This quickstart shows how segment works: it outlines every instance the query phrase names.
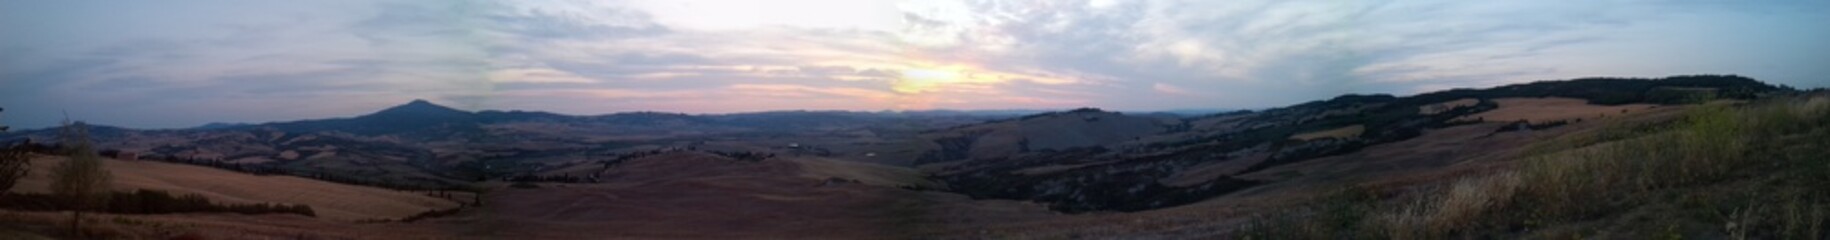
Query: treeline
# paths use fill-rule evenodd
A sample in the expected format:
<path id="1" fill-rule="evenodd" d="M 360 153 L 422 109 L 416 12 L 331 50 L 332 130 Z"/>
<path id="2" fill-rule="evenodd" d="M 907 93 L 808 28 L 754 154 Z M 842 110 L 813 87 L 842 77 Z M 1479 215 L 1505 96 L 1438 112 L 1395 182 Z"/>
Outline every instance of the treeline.
<path id="1" fill-rule="evenodd" d="M 739 151 L 723 151 L 707 150 L 701 151 L 695 147 L 693 148 L 673 148 L 617 154 L 610 154 L 608 160 L 597 161 L 602 165 L 602 169 L 607 169 L 613 166 L 635 159 L 669 153 L 696 151 L 708 153 L 738 160 L 755 162 L 764 160 L 774 158 L 776 154 L 770 153 Z M 813 148 L 811 147 L 802 147 L 805 148 Z"/>
<path id="2" fill-rule="evenodd" d="M 180 157 L 175 155 L 146 155 L 137 157 L 136 160 L 155 161 L 200 166 L 258 175 L 274 175 L 287 174 L 287 172 L 271 165 L 235 163 L 205 159 Z M 28 140 L 12 147 L 39 154 L 65 156 L 69 155 L 61 144 L 47 144 L 32 142 Z M 123 152 L 116 149 L 107 149 L 96 152 L 99 156 L 110 159 L 118 159 Z"/>
<path id="3" fill-rule="evenodd" d="M 667 153 L 670 153 L 688 151 L 685 149 L 672 148 L 668 149 L 661 149 L 646 151 L 642 151 L 620 154 L 611 154 L 611 160 L 605 162 L 620 162 L 651 156 Z"/>
<path id="4" fill-rule="evenodd" d="M 383 188 L 400 191 L 417 191 L 446 189 L 451 187 L 429 186 L 407 184 L 402 184 L 359 177 L 352 177 L 353 174 L 337 174 L 325 169 L 311 170 L 290 170 L 269 164 L 257 164 L 235 163 L 207 159 L 178 157 L 174 155 L 155 155 L 151 156 L 141 156 L 138 160 L 147 161 L 156 161 L 207 167 L 261 176 L 272 175 L 279 175 L 294 176 L 335 183 Z M 119 150 L 105 150 L 98 153 L 103 156 L 109 158 L 118 158 Z"/>
<path id="5" fill-rule="evenodd" d="M 457 188 L 450 186 L 430 186 L 407 184 L 402 184 L 357 177 L 351 177 L 347 174 L 336 174 L 326 170 L 290 170 L 267 164 L 257 164 L 233 163 L 208 159 L 188 158 L 171 155 L 147 155 L 136 158 L 141 161 L 154 161 L 207 167 L 255 175 L 287 175 L 343 184 L 377 187 L 400 191 L 426 191 L 447 190 Z M 67 156 L 67 152 L 62 151 L 62 146 L 57 144 L 46 144 L 26 141 L 14 145 L 13 148 L 39 154 Z M 98 151 L 98 155 L 111 159 L 117 159 L 122 151 L 113 149 Z"/>
<path id="6" fill-rule="evenodd" d="M 759 162 L 776 156 L 771 153 L 745 152 L 736 152 L 714 151 L 707 151 L 710 153 L 717 155 L 742 161 Z"/>
<path id="7" fill-rule="evenodd" d="M 257 164 L 233 163 L 206 159 L 190 158 L 184 158 L 173 155 L 152 155 L 150 156 L 141 156 L 136 159 L 141 160 L 148 160 L 208 167 L 257 175 L 284 175 L 286 172 L 276 167 L 268 165 Z M 103 157 L 113 159 L 118 159 L 122 151 L 113 149 L 99 151 L 98 154 Z"/>
<path id="8" fill-rule="evenodd" d="M 612 167 L 634 159 L 657 155 L 665 153 L 669 153 L 687 151 L 686 149 L 671 148 L 669 149 L 661 150 L 661 149 L 646 151 L 641 151 L 619 154 L 610 154 L 608 160 L 597 161 L 601 165 L 600 172 L 608 169 Z"/>
<path id="9" fill-rule="evenodd" d="M 1519 120 L 1495 130 L 1493 133 L 1500 133 L 1520 131 L 1528 131 L 1543 130 L 1563 126 L 1571 123 L 1571 120 L 1562 120 L 1542 122 L 1532 122 L 1521 120 Z M 1577 123 L 1582 119 L 1576 119 Z"/>
<path id="10" fill-rule="evenodd" d="M 1654 79 L 1624 78 L 1588 78 L 1560 81 L 1543 81 L 1503 86 L 1489 89 L 1459 89 L 1415 95 L 1406 99 L 1420 103 L 1441 102 L 1464 98 L 1547 97 L 1565 97 L 1589 100 L 1591 104 L 1610 105 L 1641 103 L 1674 104 L 1694 103 L 1700 98 L 1753 99 L 1764 93 L 1776 91 L 1797 91 L 1790 87 L 1769 85 L 1753 79 L 1734 75 L 1694 75 L 1690 76 L 1676 76 Z M 1687 90 L 1702 88 L 1714 89 L 1706 93 Z"/>
<path id="11" fill-rule="evenodd" d="M 389 219 L 381 218 L 356 220 L 359 223 L 376 223 L 399 222 L 414 222 L 434 218 L 444 217 L 454 215 L 462 211 L 464 207 L 459 207 L 455 208 L 427 210 L 414 215 L 398 219 Z"/>
<path id="12" fill-rule="evenodd" d="M 429 186 L 413 184 L 401 184 L 388 181 L 356 177 L 351 177 L 352 174 L 335 174 L 328 170 L 321 169 L 315 170 L 287 170 L 275 168 L 280 174 L 300 177 L 329 182 L 352 185 L 366 186 L 382 188 L 399 191 L 436 191 L 458 189 L 462 187 L 454 186 Z"/>
<path id="13" fill-rule="evenodd" d="M 597 178 L 593 177 L 586 177 L 572 176 L 568 174 L 560 174 L 562 175 L 552 176 L 524 175 L 507 178 L 509 181 L 516 182 L 553 182 L 566 183 L 597 182 Z"/>
<path id="14" fill-rule="evenodd" d="M 568 183 L 596 183 L 601 181 L 597 173 L 583 176 L 577 176 L 566 174 L 543 176 L 528 173 L 520 175 L 503 178 L 503 180 L 514 182 L 545 182 Z M 632 160 L 652 156 L 668 153 L 697 151 L 696 148 L 671 148 L 610 155 L 608 160 L 596 161 L 602 166 L 598 172 L 606 171 L 610 168 Z M 752 152 L 702 151 L 704 152 L 740 161 L 758 162 L 775 157 L 775 154 L 769 153 Z"/>
<path id="15" fill-rule="evenodd" d="M 306 216 L 316 216 L 315 211 L 307 205 L 299 204 L 272 204 L 268 203 L 236 204 L 214 203 L 207 198 L 197 194 L 173 195 L 164 191 L 142 189 L 132 192 L 122 191 L 110 193 L 106 208 L 97 210 L 108 213 L 125 214 L 213 213 L 268 214 L 296 214 Z M 39 193 L 10 193 L 0 197 L 0 208 L 29 211 L 63 211 L 72 209 L 68 202 L 57 196 Z"/>
<path id="16" fill-rule="evenodd" d="M 435 210 L 430 210 L 407 217 L 400 220 L 402 222 L 413 222 L 426 219 L 442 217 L 454 215 L 461 212 L 464 209 L 460 207 L 459 208 L 455 208 Z"/>
<path id="17" fill-rule="evenodd" d="M 43 144 L 31 141 L 31 139 L 26 139 L 16 142 L 9 142 L 4 144 L 9 148 L 24 151 L 31 153 L 51 155 L 67 155 L 65 151 L 63 151 L 60 145 Z"/>
<path id="18" fill-rule="evenodd" d="M 1096 113 L 1105 112 L 1102 109 L 1089 107 L 1082 107 L 1066 111 L 1052 111 L 1019 116 L 1012 118 L 999 118 L 986 120 L 976 124 L 962 124 L 944 128 L 925 130 L 919 133 L 931 133 L 961 129 L 980 125 L 1001 123 L 1017 121 L 1021 121 L 1066 114 L 1083 113 Z"/>

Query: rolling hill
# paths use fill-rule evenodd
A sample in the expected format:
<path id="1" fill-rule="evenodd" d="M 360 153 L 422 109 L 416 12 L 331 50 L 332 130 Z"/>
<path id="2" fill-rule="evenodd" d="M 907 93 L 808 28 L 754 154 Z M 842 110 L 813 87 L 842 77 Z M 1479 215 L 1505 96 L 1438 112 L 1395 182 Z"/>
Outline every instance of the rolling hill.
<path id="1" fill-rule="evenodd" d="M 427 211 L 454 208 L 460 204 L 455 201 L 427 196 L 421 193 L 335 183 L 289 176 L 260 176 L 206 167 L 148 161 L 104 160 L 106 169 L 113 174 L 114 190 L 129 191 L 140 189 L 159 190 L 180 194 L 199 194 L 214 201 L 230 203 L 269 203 L 304 204 L 312 207 L 320 217 L 345 221 L 372 219 L 399 219 Z M 51 156 L 39 156 L 33 158 L 31 174 L 22 180 L 14 191 L 33 193 L 45 193 L 49 191 L 51 169 L 66 158 Z"/>
<path id="2" fill-rule="evenodd" d="M 1514 129 L 1548 129 L 1577 121 L 1646 110 L 1658 104 L 1679 104 L 1720 99 L 1749 99 L 1784 90 L 1740 76 L 1679 76 L 1659 79 L 1599 78 L 1537 82 L 1484 89 L 1462 89 L 1400 97 L 1385 95 L 1351 95 L 1261 111 L 1226 113 L 1176 120 L 1164 126 L 1182 125 L 1170 131 L 1138 128 L 1126 129 L 1128 135 L 1108 134 L 1097 148 L 1026 152 L 1024 142 L 1015 140 L 985 141 L 960 136 L 999 131 L 1018 132 L 1072 133 L 1110 129 L 1090 126 L 1058 126 L 1059 118 L 1041 115 L 1000 122 L 954 127 L 949 138 L 934 138 L 933 143 L 942 147 L 927 152 L 936 176 L 954 190 L 977 197 L 1032 200 L 1050 203 L 1052 208 L 1068 212 L 1148 210 L 1196 202 L 1256 186 L 1275 183 L 1283 178 L 1243 177 L 1283 174 L 1266 170 L 1317 159 L 1378 149 L 1447 129 L 1467 129 L 1459 126 L 1472 125 L 1479 129 L 1467 130 L 1484 136 Z M 1683 102 L 1657 96 L 1671 88 L 1698 89 Z M 1412 155 L 1390 155 L 1368 160 L 1402 159 L 1420 157 Z M 1050 126 L 1026 131 L 1028 126 Z M 1516 124 L 1517 120 L 1539 120 Z"/>
<path id="3" fill-rule="evenodd" d="M 275 223 L 251 228 L 222 223 L 223 229 L 279 236 L 321 228 L 344 229 L 324 236 L 360 238 L 864 238 L 888 236 L 947 238 L 1322 238 L 1348 236 L 1391 238 L 1496 238 L 1586 236 L 1634 237 L 1670 232 L 1712 237 L 1722 212 L 1766 215 L 1734 217 L 1738 224 L 1776 233 L 1810 233 L 1792 228 L 1811 224 L 1769 216 L 1827 210 L 1810 184 L 1823 182 L 1821 157 L 1830 96 L 1768 85 L 1745 77 L 1708 75 L 1650 79 L 1590 78 L 1407 95 L 1349 95 L 1275 108 L 1194 115 L 1118 113 L 1091 108 L 1023 115 L 904 112 L 791 111 L 706 115 L 642 112 L 586 116 L 516 111 L 461 111 L 420 100 L 359 117 L 176 130 L 97 129 L 103 147 L 182 163 L 111 161 L 123 186 L 199 193 L 224 201 L 306 203 L 336 216 L 325 219 L 282 219 L 272 216 L 145 217 L 200 224 L 255 218 Z M 388 187 L 430 189 L 485 185 L 482 205 L 408 222 L 361 224 L 337 220 L 397 217 L 446 207 L 409 192 L 336 184 L 296 177 L 256 176 L 192 165 L 271 168 L 285 174 L 344 180 L 356 184 L 411 183 Z M 1733 196 L 1754 196 L 1789 205 L 1761 205 Z M 46 139 L 42 131 L 0 137 Z M 1586 209 L 1568 199 L 1599 204 L 1607 209 Z M 1657 216 L 1661 226 L 1644 225 L 1642 216 Z"/>

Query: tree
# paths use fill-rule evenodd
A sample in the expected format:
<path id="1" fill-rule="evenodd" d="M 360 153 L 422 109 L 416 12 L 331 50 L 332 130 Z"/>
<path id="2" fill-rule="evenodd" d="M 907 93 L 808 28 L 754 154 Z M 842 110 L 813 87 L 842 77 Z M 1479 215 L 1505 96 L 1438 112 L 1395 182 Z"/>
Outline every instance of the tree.
<path id="1" fill-rule="evenodd" d="M 487 183 L 479 182 L 475 183 L 468 187 L 473 194 L 473 202 L 470 204 L 474 207 L 481 207 L 483 204 L 483 199 L 484 195 L 488 192 L 489 188 L 486 184 Z"/>
<path id="2" fill-rule="evenodd" d="M 72 211 L 72 235 L 81 238 L 81 224 L 83 212 L 98 206 L 105 206 L 109 196 L 111 174 L 104 169 L 102 161 L 95 151 L 89 139 L 88 130 L 84 123 L 78 122 L 72 125 L 66 120 L 64 126 L 60 131 L 60 144 L 64 146 L 70 157 L 58 165 L 51 174 L 53 179 L 52 188 L 53 194 L 66 203 Z"/>
<path id="3" fill-rule="evenodd" d="M 0 149 L 0 196 L 4 196 L 20 179 L 27 175 L 30 168 L 29 158 L 26 151 L 10 147 L 6 149 Z"/>
<path id="4" fill-rule="evenodd" d="M 30 168 L 29 156 L 25 150 L 9 146 L 0 146 L 0 157 L 0 196 L 4 196 L 19 180 L 27 175 Z M 0 133 L 6 132 L 8 127 L 0 125 Z M 1 107 L 0 112 L 5 111 Z"/>

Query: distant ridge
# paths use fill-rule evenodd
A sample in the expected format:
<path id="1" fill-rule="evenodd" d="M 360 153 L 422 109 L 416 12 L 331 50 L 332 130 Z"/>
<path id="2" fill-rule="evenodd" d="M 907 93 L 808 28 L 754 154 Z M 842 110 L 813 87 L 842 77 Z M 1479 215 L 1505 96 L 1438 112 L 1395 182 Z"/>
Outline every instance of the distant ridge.
<path id="1" fill-rule="evenodd" d="M 1039 114 L 923 132 L 936 147 L 924 151 L 914 164 L 945 169 L 934 175 L 954 191 L 978 198 L 997 198 L 1044 202 L 1052 209 L 1067 212 L 1113 211 L 1140 211 L 1192 203 L 1243 189 L 1296 177 L 1238 178 L 1234 176 L 1274 174 L 1262 171 L 1312 160 L 1341 155 L 1424 136 L 1427 131 L 1468 124 L 1497 124 L 1480 120 L 1456 120 L 1501 107 L 1497 99 L 1552 98 L 1578 99 L 1594 105 L 1651 104 L 1697 104 L 1722 99 L 1752 99 L 1793 90 L 1734 75 L 1697 75 L 1651 79 L 1629 78 L 1588 78 L 1559 81 L 1543 81 L 1481 89 L 1458 89 L 1400 97 L 1387 94 L 1350 94 L 1283 107 L 1154 121 L 1147 115 L 1123 115 L 1090 108 Z M 1462 101 L 1470 103 L 1426 113 L 1426 106 Z M 1198 175 L 1203 177 L 1164 182 L 1164 180 Z M 1327 134 L 1320 137 L 1299 137 L 1313 134 Z"/>
<path id="2" fill-rule="evenodd" d="M 617 124 L 676 123 L 730 125 L 749 127 L 773 127 L 801 125 L 810 121 L 829 123 L 893 117 L 931 117 L 954 116 L 996 119 L 1048 113 L 1063 110 L 945 110 L 821 111 L 799 110 L 719 114 L 687 114 L 644 111 L 582 116 L 535 111 L 495 110 L 472 112 L 447 107 L 422 99 L 415 99 L 406 103 L 356 117 L 289 121 L 257 124 L 235 123 L 213 123 L 191 128 L 197 130 L 237 129 L 270 127 L 290 132 L 338 131 L 362 135 L 380 135 L 430 131 L 435 129 L 474 131 L 477 124 L 535 120 L 546 121 L 591 121 Z M 1765 84 L 1753 79 L 1736 75 L 1686 75 L 1660 78 L 1629 78 L 1597 77 L 1513 84 L 1483 89 L 1454 89 L 1401 97 L 1384 94 L 1349 94 L 1327 100 L 1321 100 L 1285 107 L 1396 101 L 1419 104 L 1445 101 L 1463 98 L 1528 97 L 1568 97 L 1588 100 L 1592 103 L 1605 105 L 1635 103 L 1674 103 L 1683 100 L 1682 88 L 1715 88 L 1718 97 L 1744 99 L 1763 92 L 1792 89 Z M 1127 111 L 1128 114 L 1185 117 L 1202 117 L 1262 111 L 1250 110 L 1189 109 L 1168 111 Z"/>
<path id="3" fill-rule="evenodd" d="M 272 127 L 283 131 L 294 132 L 338 131 L 361 135 L 410 134 L 421 133 L 443 136 L 476 131 L 476 114 L 435 104 L 420 98 L 405 104 L 388 108 L 369 114 L 351 118 L 308 120 L 244 126 L 242 127 Z"/>
<path id="4" fill-rule="evenodd" d="M 1018 110 L 935 110 L 913 111 L 826 111 L 796 110 L 719 114 L 692 114 L 644 111 L 580 116 L 537 111 L 502 110 L 467 111 L 444 106 L 420 98 L 405 103 L 355 117 L 306 120 L 253 124 L 207 124 L 190 130 L 230 130 L 263 128 L 295 133 L 338 132 L 368 136 L 394 135 L 411 139 L 432 139 L 483 135 L 483 125 L 502 123 L 528 122 L 578 124 L 601 127 L 664 128 L 707 128 L 730 129 L 737 128 L 776 131 L 794 131 L 798 129 L 813 129 L 833 126 L 870 124 L 913 117 L 924 118 L 941 118 L 954 117 L 980 120 L 1015 117 L 1021 114 L 1040 111 Z"/>
<path id="5" fill-rule="evenodd" d="M 233 123 L 215 122 L 211 122 L 199 126 L 188 128 L 189 129 L 203 130 L 218 129 L 223 129 L 240 127 L 252 125 L 247 123 Z"/>

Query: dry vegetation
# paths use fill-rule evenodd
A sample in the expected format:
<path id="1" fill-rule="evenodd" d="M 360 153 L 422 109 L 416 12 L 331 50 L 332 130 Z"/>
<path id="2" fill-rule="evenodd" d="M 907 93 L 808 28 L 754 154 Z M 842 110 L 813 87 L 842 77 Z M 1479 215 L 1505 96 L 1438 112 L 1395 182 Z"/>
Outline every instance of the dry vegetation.
<path id="1" fill-rule="evenodd" d="M 1533 148 L 1538 153 L 1515 161 L 1513 167 L 1448 180 L 1404 186 L 1350 187 L 1328 198 L 1282 211 L 1286 214 L 1261 216 L 1237 232 L 1235 237 L 1257 239 L 1311 239 L 1340 237 L 1410 239 L 1551 237 L 1555 238 L 1596 237 L 1609 238 L 1724 238 L 1821 239 L 1830 235 L 1830 188 L 1830 140 L 1830 106 L 1823 97 L 1770 99 L 1742 106 L 1708 105 L 1691 109 L 1683 119 L 1672 124 L 1645 126 L 1617 124 L 1601 131 L 1565 136 Z"/>
<path id="2" fill-rule="evenodd" d="M 429 210 L 453 208 L 459 205 L 455 202 L 413 193 L 379 188 L 340 184 L 289 176 L 259 176 L 205 167 L 149 161 L 131 161 L 107 160 L 105 166 L 112 172 L 114 189 L 118 191 L 131 191 L 137 189 L 163 190 L 178 194 L 200 194 L 214 201 L 229 203 L 277 203 L 310 205 L 320 217 L 343 220 L 380 219 L 397 219 Z M 32 165 L 35 169 L 13 190 L 19 192 L 48 192 L 50 167 L 67 158 L 52 156 L 35 156 Z"/>
<path id="3" fill-rule="evenodd" d="M 1644 104 L 1633 104 L 1610 106 L 1588 104 L 1586 100 L 1570 98 L 1501 98 L 1493 100 L 1499 105 L 1498 109 L 1463 117 L 1462 120 L 1481 120 L 1491 122 L 1505 122 L 1526 121 L 1534 123 L 1541 123 L 1555 121 L 1591 120 L 1611 116 L 1615 116 L 1656 107 L 1656 105 Z"/>

